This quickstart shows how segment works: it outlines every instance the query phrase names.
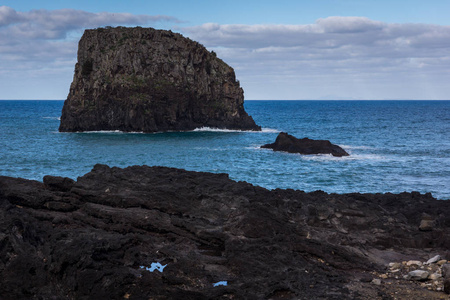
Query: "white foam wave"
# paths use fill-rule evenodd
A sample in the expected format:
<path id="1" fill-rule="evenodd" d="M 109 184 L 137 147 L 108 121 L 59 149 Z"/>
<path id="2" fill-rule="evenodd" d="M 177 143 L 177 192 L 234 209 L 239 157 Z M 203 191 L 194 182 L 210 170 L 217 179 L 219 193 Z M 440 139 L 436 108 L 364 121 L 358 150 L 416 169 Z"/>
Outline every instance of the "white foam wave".
<path id="1" fill-rule="evenodd" d="M 198 132 L 239 132 L 262 133 L 276 133 L 280 132 L 279 130 L 268 128 L 262 128 L 262 130 L 260 131 L 244 130 L 224 129 L 215 128 L 209 127 L 201 127 L 193 130 L 193 131 Z"/>
<path id="2" fill-rule="evenodd" d="M 244 132 L 246 131 L 240 130 L 223 129 L 208 127 L 201 127 L 193 130 L 193 131 L 198 132 Z"/>
<path id="3" fill-rule="evenodd" d="M 279 133 L 280 131 L 280 130 L 269 128 L 262 128 L 262 131 L 260 132 L 267 133 Z"/>
<path id="4" fill-rule="evenodd" d="M 375 149 L 374 147 L 364 146 L 345 145 L 338 145 L 344 149 L 353 150 L 351 149 L 362 150 L 371 150 Z"/>
<path id="5" fill-rule="evenodd" d="M 387 160 L 389 159 L 381 155 L 371 154 L 352 154 L 351 152 L 349 156 L 336 157 L 330 154 L 313 154 L 309 155 L 296 153 L 292 153 L 281 151 L 277 153 L 283 153 L 289 155 L 296 155 L 300 157 L 304 160 L 317 161 L 344 161 L 367 160 L 378 161 L 383 160 Z M 273 149 L 263 148 L 262 149 L 261 145 L 254 145 L 246 147 L 246 149 L 253 150 L 257 150 L 268 151 L 273 152 Z"/>
<path id="6" fill-rule="evenodd" d="M 333 156 L 330 154 L 305 155 L 304 155 L 299 154 L 297 155 L 301 155 L 302 159 L 306 160 L 317 161 L 346 161 L 365 160 L 378 161 L 382 160 L 386 160 L 386 158 L 382 156 L 373 154 L 362 154 L 364 155 L 356 154 L 350 154 L 349 156 L 337 157 Z"/>
<path id="7" fill-rule="evenodd" d="M 279 130 L 268 128 L 264 128 L 260 131 L 243 130 L 223 129 L 207 127 L 202 127 L 192 130 L 192 132 L 236 132 L 257 133 L 276 133 L 280 132 Z M 143 134 L 146 132 L 138 131 L 134 132 L 130 132 L 118 130 L 100 130 L 96 131 L 79 131 L 75 133 L 82 133 L 86 134 L 99 133 L 116 134 L 118 133 L 123 134 Z M 166 131 L 166 134 L 168 132 L 184 132 L 182 131 Z M 165 132 L 153 132 L 155 133 L 150 133 L 152 134 L 165 133 Z M 190 132 L 188 131 L 183 131 L 186 132 Z M 60 118 L 57 119 L 60 120 Z"/>
<path id="8" fill-rule="evenodd" d="M 117 130 L 100 130 L 98 131 L 83 131 L 77 132 L 75 133 L 89 134 L 93 134 L 91 133 L 98 134 L 96 133 L 107 134 L 118 134 L 116 133 L 123 134 L 142 134 L 145 132 L 128 132 Z"/>
<path id="9" fill-rule="evenodd" d="M 61 120 L 61 117 L 43 117 L 43 119 L 60 120 Z"/>
<path id="10" fill-rule="evenodd" d="M 261 145 L 253 145 L 249 146 L 243 147 L 248 150 L 266 150 L 264 151 L 268 150 L 273 151 L 272 149 L 262 148 L 261 149 Z"/>
<path id="11" fill-rule="evenodd" d="M 201 150 L 201 151 L 205 150 L 210 151 L 228 151 L 231 149 L 229 148 L 213 147 L 194 147 L 193 149 L 197 150 Z"/>

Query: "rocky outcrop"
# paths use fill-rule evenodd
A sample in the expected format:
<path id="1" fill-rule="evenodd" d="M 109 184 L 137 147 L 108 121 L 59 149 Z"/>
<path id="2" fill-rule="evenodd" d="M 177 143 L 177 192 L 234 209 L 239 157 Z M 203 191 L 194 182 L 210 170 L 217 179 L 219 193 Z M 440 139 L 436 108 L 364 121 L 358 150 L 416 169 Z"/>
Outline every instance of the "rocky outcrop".
<path id="1" fill-rule="evenodd" d="M 283 151 L 291 153 L 308 154 L 330 154 L 334 156 L 340 157 L 349 155 L 345 150 L 338 146 L 333 144 L 327 140 L 314 140 L 307 138 L 299 139 L 295 137 L 284 132 L 280 132 L 274 143 L 268 144 L 261 146 L 261 148 L 267 148 L 272 149 L 275 151 Z"/>
<path id="2" fill-rule="evenodd" d="M 229 180 L 228 175 L 192 172 L 172 168 L 137 166 L 122 169 L 96 165 L 92 171 L 74 181 L 66 178 L 46 176 L 43 183 L 16 178 L 0 177 L 0 294 L 2 299 L 440 299 L 446 295 L 421 282 L 404 279 L 392 271 L 387 275 L 389 262 L 418 259 L 431 265 L 430 273 L 438 272 L 431 257 L 440 254 L 440 260 L 449 259 L 450 239 L 450 201 L 438 201 L 429 194 L 410 193 L 392 194 L 329 194 L 319 191 L 311 193 L 279 189 L 270 191 L 247 183 Z M 433 231 L 423 231 L 418 228 L 424 213 L 434 218 Z M 404 265 L 405 273 L 412 270 Z"/>
<path id="3" fill-rule="evenodd" d="M 73 81 L 62 111 L 59 131 L 70 131 L 117 130 L 147 132 L 192 130 L 199 127 L 209 127 L 246 130 L 261 130 L 245 111 L 243 105 L 244 100 L 243 91 L 235 77 L 233 69 L 200 44 L 171 31 L 157 30 L 150 28 L 129 28 L 119 27 L 86 30 L 79 43 L 78 56 Z"/>

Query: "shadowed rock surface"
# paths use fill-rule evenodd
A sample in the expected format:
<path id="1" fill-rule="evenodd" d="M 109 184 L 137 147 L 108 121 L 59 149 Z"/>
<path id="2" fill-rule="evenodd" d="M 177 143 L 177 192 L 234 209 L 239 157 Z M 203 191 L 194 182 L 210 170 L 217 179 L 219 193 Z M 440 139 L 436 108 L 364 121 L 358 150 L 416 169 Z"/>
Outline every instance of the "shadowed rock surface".
<path id="1" fill-rule="evenodd" d="M 82 131 L 111 130 L 152 132 L 173 130 L 177 131 L 192 130 L 199 127 L 209 127 L 246 130 L 262 130 L 243 109 L 244 95 L 233 69 L 200 44 L 171 31 L 157 30 L 150 28 L 102 28 L 85 31 L 79 43 L 78 56 L 73 81 L 62 111 L 59 131 Z"/>
<path id="2" fill-rule="evenodd" d="M 268 144 L 261 146 L 261 148 L 267 148 L 272 149 L 275 151 L 283 151 L 291 153 L 308 154 L 331 154 L 338 157 L 346 156 L 350 155 L 340 147 L 331 143 L 330 141 L 326 140 L 314 140 L 307 138 L 299 139 L 295 137 L 284 132 L 280 132 L 274 143 Z"/>
<path id="3" fill-rule="evenodd" d="M 423 288 L 422 283 L 399 278 L 380 279 L 389 262 L 416 259 L 426 261 L 437 253 L 448 260 L 450 245 L 450 201 L 438 201 L 429 194 L 412 193 L 390 194 L 329 194 L 319 191 L 310 193 L 278 189 L 271 191 L 243 182 L 231 181 L 228 175 L 192 172 L 172 168 L 137 166 L 121 169 L 97 164 L 92 171 L 74 181 L 66 178 L 46 176 L 43 183 L 18 178 L 0 177 L 0 294 L 2 299 L 395 299 L 442 299 L 446 294 Z M 418 230 L 424 214 L 434 222 L 430 231 Z"/>

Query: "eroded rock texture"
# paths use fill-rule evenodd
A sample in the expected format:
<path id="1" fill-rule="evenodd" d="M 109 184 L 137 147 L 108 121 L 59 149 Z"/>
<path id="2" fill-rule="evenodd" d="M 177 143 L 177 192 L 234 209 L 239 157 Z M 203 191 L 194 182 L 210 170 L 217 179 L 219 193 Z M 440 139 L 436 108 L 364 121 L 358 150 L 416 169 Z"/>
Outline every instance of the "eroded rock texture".
<path id="1" fill-rule="evenodd" d="M 96 165 L 92 171 L 75 181 L 65 178 L 46 176 L 42 182 L 0 176 L 0 299 L 395 299 L 440 299 L 445 296 L 442 292 L 431 291 L 410 280 L 379 277 L 389 262 L 416 259 L 428 260 L 432 252 L 446 256 L 450 247 L 450 201 L 439 201 L 426 194 L 413 193 L 391 194 L 329 194 L 319 191 L 311 193 L 291 190 L 268 190 L 243 182 L 231 181 L 226 174 L 199 173 L 170 168 L 138 166 L 122 169 Z M 434 220 L 432 231 L 420 231 L 419 226 L 424 212 Z"/>
<path id="2" fill-rule="evenodd" d="M 233 69 L 198 43 L 170 31 L 147 28 L 132 28 L 119 27 L 86 30 L 79 43 L 78 58 L 69 94 L 63 108 L 59 131 L 79 131 L 112 130 L 152 132 L 173 130 L 177 131 L 192 130 L 199 127 L 209 127 L 248 130 L 261 130 L 245 111 L 243 105 L 244 100 L 243 91 L 235 77 Z"/>

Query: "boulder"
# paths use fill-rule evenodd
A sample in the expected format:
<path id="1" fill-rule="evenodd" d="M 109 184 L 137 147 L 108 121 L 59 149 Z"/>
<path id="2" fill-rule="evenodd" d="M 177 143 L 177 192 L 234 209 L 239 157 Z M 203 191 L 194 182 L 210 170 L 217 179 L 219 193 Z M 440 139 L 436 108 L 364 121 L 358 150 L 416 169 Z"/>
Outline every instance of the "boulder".
<path id="1" fill-rule="evenodd" d="M 86 30 L 79 42 L 78 57 L 69 94 L 63 107 L 59 130 L 65 132 L 109 130 L 118 130 L 128 132 L 151 132 L 192 130 L 201 127 L 258 131 L 262 130 L 245 111 L 243 106 L 244 98 L 243 91 L 233 69 L 202 45 L 179 34 L 164 30 L 156 30 L 152 28 L 132 28 L 119 27 Z"/>
<path id="2" fill-rule="evenodd" d="M 327 140 L 314 140 L 307 138 L 299 139 L 282 131 L 277 137 L 274 143 L 261 146 L 261 148 L 267 148 L 272 149 L 275 151 L 283 151 L 291 153 L 308 154 L 330 154 L 337 157 L 350 156 L 345 150 L 338 146 L 333 144 Z"/>

